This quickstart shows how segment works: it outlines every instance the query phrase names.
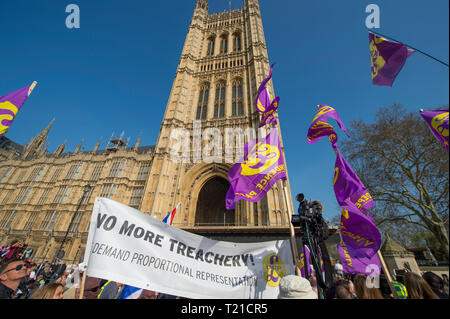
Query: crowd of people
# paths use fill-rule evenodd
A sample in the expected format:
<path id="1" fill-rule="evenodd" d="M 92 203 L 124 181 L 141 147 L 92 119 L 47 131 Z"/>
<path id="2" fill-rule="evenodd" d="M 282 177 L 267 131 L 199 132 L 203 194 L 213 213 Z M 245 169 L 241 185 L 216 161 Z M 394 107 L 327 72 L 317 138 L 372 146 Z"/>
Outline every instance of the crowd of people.
<path id="1" fill-rule="evenodd" d="M 52 264 L 48 261 L 38 264 L 29 260 L 29 249 L 21 243 L 15 243 L 7 248 L 1 246 L 0 257 L 0 299 L 79 299 L 81 286 L 83 288 L 82 299 L 125 299 L 126 285 L 112 281 L 87 276 L 84 282 L 84 288 L 80 282 L 83 275 L 83 266 L 78 264 L 66 265 L 60 262 Z M 324 298 L 329 299 L 448 299 L 449 289 L 448 276 L 441 277 L 432 272 L 426 272 L 419 274 L 409 271 L 395 281 L 389 283 L 384 275 L 380 275 L 377 282 L 371 282 L 371 278 L 361 274 L 344 274 L 337 262 L 335 269 L 335 279 L 332 285 L 325 292 Z M 289 275 L 282 278 L 279 285 L 279 299 L 317 299 L 319 295 L 317 279 L 313 271 L 307 279 L 294 275 Z M 174 299 L 178 297 L 147 290 L 139 289 L 132 299 Z M 395 296 L 390 287 L 394 287 Z"/>

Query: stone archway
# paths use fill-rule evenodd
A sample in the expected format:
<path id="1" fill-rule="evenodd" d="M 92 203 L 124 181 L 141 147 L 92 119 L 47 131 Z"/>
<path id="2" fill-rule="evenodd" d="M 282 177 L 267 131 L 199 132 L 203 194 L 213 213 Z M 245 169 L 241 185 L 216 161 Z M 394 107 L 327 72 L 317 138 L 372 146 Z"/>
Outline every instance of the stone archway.
<path id="1" fill-rule="evenodd" d="M 235 225 L 235 210 L 229 211 L 226 210 L 225 201 L 225 197 L 230 185 L 228 181 L 221 177 L 216 176 L 210 179 L 204 184 L 199 193 L 196 207 L 195 218 L 195 226 L 222 226 L 226 225 L 230 226 Z"/>

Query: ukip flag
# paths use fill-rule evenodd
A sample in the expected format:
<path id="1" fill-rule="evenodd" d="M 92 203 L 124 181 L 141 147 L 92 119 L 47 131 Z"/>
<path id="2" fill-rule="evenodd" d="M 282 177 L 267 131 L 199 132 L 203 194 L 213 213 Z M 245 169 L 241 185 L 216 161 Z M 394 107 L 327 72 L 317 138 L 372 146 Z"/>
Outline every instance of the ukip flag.
<path id="1" fill-rule="evenodd" d="M 343 209 L 354 206 L 363 214 L 371 208 L 375 206 L 375 204 L 371 196 L 357 175 L 346 161 L 337 148 L 335 149 L 336 155 L 336 159 L 334 172 L 333 185 L 337 201 Z"/>
<path id="2" fill-rule="evenodd" d="M 313 268 L 310 262 L 310 252 L 309 248 L 305 245 L 303 245 L 303 249 L 301 251 L 299 258 L 299 266 L 301 273 L 302 277 L 306 278 L 306 275 L 305 270 L 307 270 L 309 275 L 311 275 Z"/>
<path id="3" fill-rule="evenodd" d="M 353 206 L 349 206 L 348 210 L 344 209 L 342 211 L 340 232 L 342 240 L 348 246 L 359 251 L 360 255 L 370 258 L 377 253 L 381 245 L 381 235 L 371 216 L 363 214 Z"/>
<path id="4" fill-rule="evenodd" d="M 313 144 L 327 135 L 334 149 L 337 144 L 337 135 L 332 125 L 329 124 L 326 119 L 329 117 L 335 119 L 342 130 L 349 136 L 347 131 L 338 114 L 335 109 L 327 105 L 318 105 L 318 110 L 309 128 L 307 135 L 307 143 Z"/>
<path id="5" fill-rule="evenodd" d="M 443 145 L 448 152 L 449 150 L 449 110 L 441 110 L 425 111 L 421 110 L 420 113 L 429 126 L 432 132 L 436 137 Z"/>
<path id="6" fill-rule="evenodd" d="M 396 42 L 390 41 L 386 39 L 369 32 L 369 45 L 371 57 L 371 63 L 372 83 L 376 85 L 382 85 L 391 86 L 404 65 L 407 58 L 416 51 L 410 49 L 404 44 Z"/>
<path id="7" fill-rule="evenodd" d="M 257 97 L 255 101 L 255 106 L 258 112 L 262 113 L 262 119 L 260 123 L 260 127 L 272 123 L 276 124 L 277 122 L 275 114 L 279 105 L 279 97 L 277 97 L 272 101 L 267 87 L 266 86 L 267 82 L 272 78 L 272 72 L 274 64 L 271 64 L 269 75 L 261 83 L 258 89 Z"/>
<path id="8" fill-rule="evenodd" d="M 286 168 L 281 148 L 277 129 L 275 127 L 264 139 L 255 139 L 250 141 L 244 145 L 244 157 L 229 169 L 228 177 L 231 185 L 226 195 L 226 209 L 231 210 L 235 208 L 236 202 L 242 199 L 253 202 L 261 200 L 274 184 L 280 179 L 286 179 Z"/>
<path id="9" fill-rule="evenodd" d="M 351 247 L 345 244 L 342 240 L 337 246 L 338 251 L 343 267 L 343 272 L 350 274 L 357 274 L 357 273 L 374 276 L 381 274 L 381 268 L 380 261 L 376 253 L 370 258 L 362 254 L 360 250 Z"/>
<path id="10" fill-rule="evenodd" d="M 34 88 L 37 82 L 33 82 L 31 85 L 18 90 L 8 94 L 6 96 L 0 97 L 0 137 L 4 136 L 7 131 L 11 125 L 18 112 Z"/>

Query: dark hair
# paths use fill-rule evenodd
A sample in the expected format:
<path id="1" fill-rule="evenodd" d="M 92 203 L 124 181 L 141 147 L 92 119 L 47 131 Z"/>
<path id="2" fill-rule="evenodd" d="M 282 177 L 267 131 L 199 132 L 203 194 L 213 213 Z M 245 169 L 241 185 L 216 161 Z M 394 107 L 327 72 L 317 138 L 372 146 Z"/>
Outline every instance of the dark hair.
<path id="1" fill-rule="evenodd" d="M 336 284 L 336 289 L 335 293 L 336 295 L 336 299 L 353 299 L 353 297 L 351 293 L 350 292 L 350 286 L 348 281 L 346 280 L 339 280 Z"/>
<path id="2" fill-rule="evenodd" d="M 9 265 L 14 262 L 22 262 L 22 260 L 18 258 L 14 258 L 9 260 L 8 260 L 4 262 L 0 265 L 0 274 L 1 274 L 5 271 L 8 266 Z"/>
<path id="3" fill-rule="evenodd" d="M 429 285 L 433 290 L 437 290 L 439 291 L 443 289 L 444 287 L 444 280 L 434 273 L 429 271 L 430 272 L 425 272 L 422 276 L 423 278 Z"/>

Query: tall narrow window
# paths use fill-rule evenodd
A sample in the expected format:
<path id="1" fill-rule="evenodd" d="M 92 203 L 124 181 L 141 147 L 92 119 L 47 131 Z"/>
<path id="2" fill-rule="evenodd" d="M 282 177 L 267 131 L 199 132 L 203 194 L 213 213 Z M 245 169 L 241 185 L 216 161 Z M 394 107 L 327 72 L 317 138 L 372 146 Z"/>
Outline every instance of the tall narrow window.
<path id="1" fill-rule="evenodd" d="M 56 203 L 63 204 L 67 197 L 70 191 L 71 187 L 65 186 L 61 186 L 58 190 L 56 195 L 53 201 L 53 203 Z"/>
<path id="2" fill-rule="evenodd" d="M 149 161 L 148 161 L 140 164 L 139 171 L 138 170 L 137 180 L 146 180 L 148 177 L 150 170 L 151 166 L 151 162 Z"/>
<path id="3" fill-rule="evenodd" d="M 99 164 L 95 166 L 90 178 L 90 181 L 95 181 L 99 180 L 103 168 L 103 164 Z"/>
<path id="4" fill-rule="evenodd" d="M 36 213 L 31 213 L 30 217 L 29 218 L 24 227 L 24 230 L 31 230 L 34 223 L 36 221 L 37 215 Z"/>
<path id="5" fill-rule="evenodd" d="M 9 174 L 10 174 L 11 170 L 11 168 L 9 168 L 5 171 L 4 171 L 2 175 L 0 175 L 1 176 L 0 181 L 0 183 L 4 182 Z"/>
<path id="6" fill-rule="evenodd" d="M 213 56 L 214 54 L 214 45 L 215 39 L 212 37 L 208 39 L 207 54 L 207 56 Z"/>
<path id="7" fill-rule="evenodd" d="M 108 177 L 120 177 L 122 169 L 123 169 L 125 162 L 125 160 L 115 160 L 112 164 L 111 168 L 109 172 Z"/>
<path id="8" fill-rule="evenodd" d="M 233 81 L 232 94 L 232 116 L 238 116 L 243 115 L 242 94 L 242 81 L 241 79 L 237 79 Z"/>
<path id="9" fill-rule="evenodd" d="M 216 87 L 216 91 L 214 109 L 214 118 L 222 118 L 224 117 L 225 103 L 225 83 L 223 82 L 219 82 Z"/>
<path id="10" fill-rule="evenodd" d="M 11 226 L 11 225 L 13 222 L 17 214 L 17 213 L 18 212 L 14 211 L 11 216 L 8 222 L 5 227 L 5 229 L 9 229 Z"/>
<path id="11" fill-rule="evenodd" d="M 220 54 L 226 54 L 228 51 L 228 40 L 226 35 L 224 35 L 220 37 Z"/>
<path id="12" fill-rule="evenodd" d="M 235 33 L 233 36 L 233 52 L 240 52 L 241 50 L 241 37 L 239 33 Z"/>
<path id="13" fill-rule="evenodd" d="M 55 211 L 53 214 L 53 215 L 46 229 L 48 231 L 50 231 L 53 227 L 58 216 L 58 212 Z"/>
<path id="14" fill-rule="evenodd" d="M 100 197 L 104 197 L 110 199 L 111 199 L 115 191 L 116 187 L 116 185 L 112 184 L 105 184 L 103 187 L 101 192 Z"/>
<path id="15" fill-rule="evenodd" d="M 206 119 L 207 111 L 207 107 L 209 95 L 209 83 L 206 83 L 201 86 L 200 90 L 199 99 L 197 110 L 196 118 L 197 120 L 202 119 L 202 120 Z"/>
<path id="16" fill-rule="evenodd" d="M 57 181 L 59 177 L 62 172 L 62 168 L 57 168 L 52 177 L 50 181 L 51 182 L 55 182 Z"/>

